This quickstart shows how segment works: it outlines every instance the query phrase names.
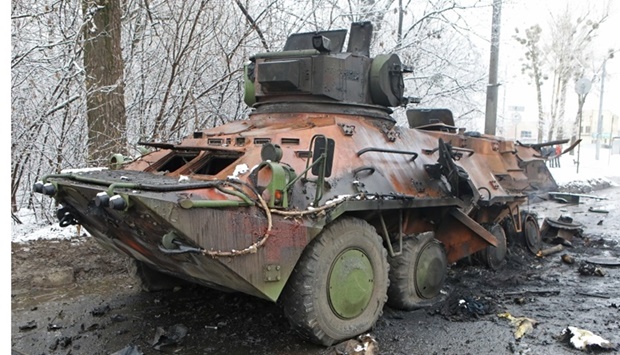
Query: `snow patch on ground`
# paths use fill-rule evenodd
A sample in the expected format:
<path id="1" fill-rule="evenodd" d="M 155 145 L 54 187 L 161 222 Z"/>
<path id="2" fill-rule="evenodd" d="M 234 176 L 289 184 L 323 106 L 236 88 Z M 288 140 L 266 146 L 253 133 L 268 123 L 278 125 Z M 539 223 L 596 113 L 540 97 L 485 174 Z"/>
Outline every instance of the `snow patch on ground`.
<path id="1" fill-rule="evenodd" d="M 617 181 L 620 176 L 620 154 L 610 154 L 610 149 L 600 149 L 598 161 L 596 158 L 596 148 L 594 144 L 582 144 L 578 155 L 575 148 L 575 155 L 565 154 L 560 157 L 560 168 L 549 168 L 556 182 L 559 186 L 559 190 L 563 192 L 578 193 L 587 193 L 617 185 L 612 179 Z M 579 172 L 577 172 L 577 160 L 579 160 Z"/>
<path id="2" fill-rule="evenodd" d="M 20 243 L 24 243 L 35 240 L 44 239 L 64 239 L 69 240 L 78 236 L 77 226 L 68 226 L 64 228 L 60 227 L 57 222 L 51 223 L 45 220 L 37 219 L 35 212 L 29 209 L 22 209 L 15 214 L 23 224 L 19 224 L 13 221 L 11 230 L 12 236 L 12 242 Z M 80 232 L 82 236 L 87 235 L 85 230 L 82 228 Z"/>

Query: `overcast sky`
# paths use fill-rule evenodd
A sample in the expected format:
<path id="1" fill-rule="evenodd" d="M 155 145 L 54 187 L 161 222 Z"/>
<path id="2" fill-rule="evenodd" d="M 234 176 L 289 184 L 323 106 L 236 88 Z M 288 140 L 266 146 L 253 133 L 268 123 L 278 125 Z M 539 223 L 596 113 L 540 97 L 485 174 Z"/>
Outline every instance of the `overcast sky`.
<path id="1" fill-rule="evenodd" d="M 523 48 L 512 38 L 516 27 L 522 30 L 538 23 L 545 31 L 552 14 L 557 14 L 565 9 L 567 4 L 576 14 L 585 13 L 589 8 L 594 18 L 601 15 L 602 5 L 608 1 L 600 0 L 504 0 L 502 8 L 502 22 L 501 31 L 502 43 L 500 47 L 500 78 L 503 78 L 503 86 L 506 96 L 506 106 L 525 106 L 529 115 L 536 115 L 536 101 L 534 85 L 527 85 L 527 80 L 521 73 L 519 58 L 523 58 Z M 603 60 L 603 54 L 609 49 L 620 50 L 620 1 L 609 0 L 609 16 L 598 30 L 598 37 L 594 39 L 593 45 L 600 57 L 600 66 Z M 614 59 L 608 60 L 606 66 L 607 72 L 603 97 L 603 110 L 610 110 L 620 116 L 620 51 Z M 600 94 L 600 81 L 594 83 L 583 109 L 598 110 Z M 577 97 L 572 84 L 568 92 L 566 112 L 569 117 L 576 114 L 577 106 Z M 543 98 L 547 111 L 551 86 L 551 82 L 547 81 L 547 95 Z M 502 108 L 502 90 L 500 90 L 500 115 Z"/>

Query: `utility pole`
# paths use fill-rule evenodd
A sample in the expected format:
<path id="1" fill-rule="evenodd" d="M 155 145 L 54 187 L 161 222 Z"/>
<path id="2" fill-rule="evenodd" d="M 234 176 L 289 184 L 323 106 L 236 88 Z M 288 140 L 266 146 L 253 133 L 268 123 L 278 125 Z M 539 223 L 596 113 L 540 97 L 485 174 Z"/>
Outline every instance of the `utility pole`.
<path id="1" fill-rule="evenodd" d="M 583 111 L 583 106 L 585 102 L 586 97 L 589 92 L 591 88 L 591 81 L 585 78 L 582 78 L 577 81 L 575 86 L 575 90 L 578 95 L 578 113 L 579 121 L 578 136 L 578 140 L 581 140 L 582 121 Z M 578 144 L 577 149 L 577 164 L 576 173 L 579 174 L 580 160 L 580 150 L 581 144 Z"/>
<path id="2" fill-rule="evenodd" d="M 492 30 L 489 73 L 489 83 L 487 87 L 487 94 L 485 118 L 485 134 L 496 135 L 497 105 L 498 107 L 498 72 L 499 50 L 501 11 L 502 0 L 493 0 Z"/>
<path id="3" fill-rule="evenodd" d="M 599 108 L 599 112 L 597 128 L 596 148 L 595 159 L 599 161 L 601 143 L 601 139 L 603 128 L 603 113 L 602 111 L 603 103 L 604 85 L 606 73 L 606 65 L 607 57 L 603 63 L 602 69 L 601 86 L 600 95 Z"/>

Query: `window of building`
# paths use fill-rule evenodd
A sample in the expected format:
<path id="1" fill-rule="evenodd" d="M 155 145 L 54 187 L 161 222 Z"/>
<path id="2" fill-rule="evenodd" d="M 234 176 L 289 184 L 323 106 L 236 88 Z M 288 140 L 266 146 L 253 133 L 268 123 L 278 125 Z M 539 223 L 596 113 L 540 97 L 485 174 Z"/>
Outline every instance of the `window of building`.
<path id="1" fill-rule="evenodd" d="M 523 138 L 531 138 L 532 136 L 532 132 L 530 131 L 521 131 L 520 133 L 520 137 Z"/>

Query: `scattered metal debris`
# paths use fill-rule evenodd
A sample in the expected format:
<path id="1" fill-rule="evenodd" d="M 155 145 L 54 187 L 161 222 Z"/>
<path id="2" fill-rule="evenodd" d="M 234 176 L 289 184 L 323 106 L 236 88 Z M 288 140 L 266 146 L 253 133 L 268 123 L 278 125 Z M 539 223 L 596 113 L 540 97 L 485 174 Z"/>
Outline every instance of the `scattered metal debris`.
<path id="1" fill-rule="evenodd" d="M 514 333 L 515 339 L 519 340 L 528 332 L 532 330 L 536 326 L 538 322 L 533 319 L 525 317 L 513 317 L 510 313 L 507 312 L 498 314 L 498 317 L 508 319 L 512 325 L 516 327 Z"/>
<path id="2" fill-rule="evenodd" d="M 598 209 L 592 208 L 594 207 L 590 207 L 588 210 L 589 212 L 598 213 L 608 214 L 609 212 L 608 210 Z"/>
<path id="3" fill-rule="evenodd" d="M 19 328 L 20 331 L 24 331 L 31 330 L 37 328 L 37 324 L 36 321 L 32 320 L 23 325 L 20 325 Z"/>
<path id="4" fill-rule="evenodd" d="M 535 255 L 538 257 L 542 257 L 555 253 L 563 251 L 564 249 L 563 245 L 560 244 L 556 245 L 556 246 L 541 250 Z"/>
<path id="5" fill-rule="evenodd" d="M 560 294 L 560 290 L 524 290 L 526 291 L 510 292 L 504 293 L 504 296 L 507 297 L 520 296 L 533 295 L 541 297 L 545 297 L 556 296 Z"/>
<path id="6" fill-rule="evenodd" d="M 548 194 L 550 198 L 563 203 L 574 204 L 579 204 L 581 198 L 592 198 L 598 200 L 607 200 L 607 198 L 592 195 L 580 194 L 576 193 L 558 192 L 549 192 Z"/>
<path id="7" fill-rule="evenodd" d="M 575 260 L 571 255 L 567 254 L 563 254 L 561 257 L 562 261 L 567 264 L 574 264 Z"/>
<path id="8" fill-rule="evenodd" d="M 593 264 L 589 264 L 585 262 L 582 262 L 579 267 L 578 270 L 579 274 L 580 274 L 584 276 L 605 276 L 605 274 L 604 270 L 598 267 Z"/>
<path id="9" fill-rule="evenodd" d="M 159 350 L 164 346 L 172 345 L 177 344 L 186 336 L 188 332 L 188 328 L 182 324 L 177 324 L 170 327 L 167 331 L 160 327 L 157 328 L 154 339 L 152 343 L 154 349 Z"/>
<path id="10" fill-rule="evenodd" d="M 128 346 L 118 351 L 111 354 L 109 355 L 144 355 L 144 354 L 137 345 L 128 345 Z"/>
<path id="11" fill-rule="evenodd" d="M 587 259 L 586 258 L 586 263 L 599 265 L 608 266 L 620 266 L 620 259 L 616 258 L 606 257 L 592 257 Z"/>
<path id="12" fill-rule="evenodd" d="M 610 299 L 610 296 L 593 293 L 587 292 L 576 291 L 575 293 L 579 295 L 593 297 L 605 299 Z"/>
<path id="13" fill-rule="evenodd" d="M 53 331 L 58 330 L 63 328 L 63 326 L 56 324 L 50 323 L 49 325 L 48 323 L 47 330 L 49 331 Z"/>
<path id="14" fill-rule="evenodd" d="M 103 306 L 94 308 L 91 312 L 91 315 L 95 317 L 99 317 L 104 315 L 111 310 L 109 305 L 107 305 Z"/>
<path id="15" fill-rule="evenodd" d="M 562 340 L 570 343 L 574 348 L 587 351 L 596 350 L 616 350 L 616 347 L 609 341 L 587 330 L 581 329 L 570 326 L 562 331 Z"/>
<path id="16" fill-rule="evenodd" d="M 578 222 L 574 222 L 572 217 L 562 215 L 557 219 L 545 218 L 541 227 L 541 235 L 545 240 L 555 244 L 562 244 L 566 246 L 572 246 L 572 241 L 574 236 L 582 231 L 582 224 Z"/>

